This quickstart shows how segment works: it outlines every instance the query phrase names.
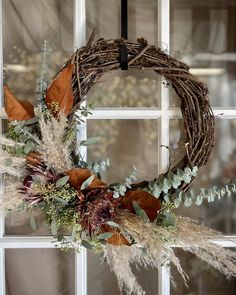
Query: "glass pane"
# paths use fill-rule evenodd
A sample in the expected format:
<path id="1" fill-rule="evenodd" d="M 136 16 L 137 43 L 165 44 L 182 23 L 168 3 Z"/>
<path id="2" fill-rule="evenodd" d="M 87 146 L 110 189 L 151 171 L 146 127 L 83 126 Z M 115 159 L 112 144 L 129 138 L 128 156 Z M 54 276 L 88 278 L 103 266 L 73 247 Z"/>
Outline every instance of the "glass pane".
<path id="1" fill-rule="evenodd" d="M 88 120 L 88 137 L 99 136 L 101 137 L 101 141 L 97 144 L 88 147 L 88 161 L 95 162 L 109 158 L 111 164 L 103 174 L 102 178 L 109 183 L 116 182 L 123 182 L 126 177 L 129 176 L 132 171 L 134 166 L 139 170 L 138 178 L 141 180 L 146 179 L 146 180 L 155 178 L 158 172 L 157 158 L 158 140 L 158 120 Z"/>
<path id="2" fill-rule="evenodd" d="M 229 0 L 224 1 L 220 0 L 197 1 L 191 0 L 171 0 L 171 31 L 170 46 L 172 54 L 186 62 L 192 68 L 192 72 L 198 76 L 201 80 L 205 81 L 209 88 L 212 105 L 218 107 L 234 107 L 236 100 L 236 75 L 235 71 L 236 53 L 235 31 L 236 17 L 236 2 Z M 174 95 L 171 100 L 171 105 L 174 106 L 178 105 L 178 100 Z"/>
<path id="3" fill-rule="evenodd" d="M 88 94 L 88 102 L 92 104 L 94 108 L 95 107 L 146 107 L 157 106 L 159 89 L 160 85 L 160 76 L 154 73 L 154 71 L 148 70 L 143 71 L 131 69 L 127 71 L 115 71 L 111 73 L 104 75 L 100 80 L 91 90 Z"/>
<path id="4" fill-rule="evenodd" d="M 116 38 L 121 36 L 120 27 L 121 27 L 120 12 L 121 8 L 120 5 L 121 1 L 113 0 L 108 1 L 98 0 L 86 0 L 87 30 L 87 39 L 95 28 L 97 37 L 110 38 Z M 148 40 L 149 43 L 157 43 L 158 28 L 158 24 L 157 20 L 158 12 L 157 8 L 158 6 L 158 1 L 154 0 L 143 1 L 141 0 L 128 0 L 128 35 L 129 39 L 134 40 L 140 37 L 143 37 Z"/>
<path id="5" fill-rule="evenodd" d="M 235 180 L 236 176 L 236 144 L 235 140 L 236 132 L 236 119 L 217 119 L 216 124 L 216 133 L 215 146 L 209 162 L 201 169 L 197 178 L 194 182 L 191 187 L 196 193 L 196 194 L 200 192 L 200 188 L 211 188 L 215 186 L 221 188 L 231 180 Z M 181 215 L 189 216 L 204 222 L 204 224 L 221 231 L 226 234 L 236 234 L 236 196 L 234 192 L 230 197 L 225 196 L 209 204 L 205 199 L 202 206 L 198 206 L 194 205 L 190 207 L 186 208 L 182 205 L 177 211 Z M 185 140 L 183 137 L 184 132 L 182 120 L 171 120 L 170 139 L 170 147 L 176 149 L 172 153 L 173 161 L 181 159 L 181 153 L 183 153 L 183 144 Z"/>
<path id="6" fill-rule="evenodd" d="M 56 295 L 75 295 L 75 272 L 74 274 L 75 265 L 74 252 L 64 252 L 58 249 L 7 249 L 5 253 L 6 257 L 6 295 L 26 295 L 30 294 L 37 295 L 45 294 Z"/>
<path id="7" fill-rule="evenodd" d="M 45 1 L 41 0 L 3 0 L 3 44 L 5 72 L 5 79 L 4 83 L 8 85 L 16 97 L 20 99 L 26 99 L 32 102 L 35 102 L 36 93 L 42 71 L 47 71 L 49 75 L 45 74 L 45 79 L 50 81 L 50 77 L 55 74 L 66 58 L 70 55 L 73 48 L 73 0 L 66 0 L 62 1 L 52 0 Z"/>
<path id="8" fill-rule="evenodd" d="M 105 263 L 101 263 L 101 260 L 98 255 L 93 253 L 92 251 L 88 251 L 88 295 L 95 295 L 93 294 L 100 295 L 109 294 L 116 295 L 125 294 L 120 292 L 118 286 L 116 278 L 114 274 L 110 271 L 109 267 Z M 134 271 L 136 275 L 139 282 L 145 291 L 150 295 L 156 295 L 158 292 L 158 271 L 153 269 L 145 269 L 141 268 L 140 270 L 135 269 Z"/>
<path id="9" fill-rule="evenodd" d="M 108 74 L 101 78 L 101 82 L 105 81 L 104 85 L 97 85 L 89 94 L 89 101 L 93 103 L 95 107 L 157 107 L 158 101 L 158 87 L 160 87 L 160 78 L 152 71 L 131 70 L 127 71 L 117 71 Z M 86 0 L 87 26 L 87 39 L 93 30 L 95 30 L 96 36 L 110 39 L 120 37 L 120 8 L 120 1 L 114 0 L 107 1 L 95 0 Z M 158 33 L 157 12 L 158 1 L 155 0 L 143 1 L 132 0 L 128 2 L 128 39 L 135 40 L 140 37 L 147 39 L 150 44 L 154 44 L 158 42 Z"/>
<path id="10" fill-rule="evenodd" d="M 39 210 L 34 209 L 29 212 L 13 212 L 7 215 L 5 219 L 5 233 L 8 235 L 30 235 L 34 236 L 45 235 L 51 235 L 51 234 L 47 226 L 44 222 L 44 217 L 43 213 Z M 36 228 L 31 227 L 31 220 L 33 217 L 36 223 Z"/>
<path id="11" fill-rule="evenodd" d="M 180 262 L 183 268 L 189 276 L 188 287 L 185 286 L 183 280 L 174 267 L 171 268 L 171 274 L 177 286 L 171 285 L 171 295 L 208 295 L 220 295 L 224 294 L 231 295 L 235 294 L 236 290 L 236 282 L 235 278 L 228 279 L 222 274 L 206 263 L 191 254 L 178 249 L 177 251 Z"/>

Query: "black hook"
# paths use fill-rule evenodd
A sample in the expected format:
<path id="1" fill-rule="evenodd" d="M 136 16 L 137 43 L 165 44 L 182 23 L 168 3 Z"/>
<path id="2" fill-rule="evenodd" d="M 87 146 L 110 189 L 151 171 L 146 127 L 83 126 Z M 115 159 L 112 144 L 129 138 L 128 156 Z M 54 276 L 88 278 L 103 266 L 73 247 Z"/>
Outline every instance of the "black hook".
<path id="1" fill-rule="evenodd" d="M 128 0 L 121 0 L 121 35 L 122 39 L 128 39 Z M 120 66 L 122 70 L 128 70 L 128 49 L 125 43 L 126 42 L 122 42 L 120 46 L 120 51 L 119 49 L 120 57 Z"/>

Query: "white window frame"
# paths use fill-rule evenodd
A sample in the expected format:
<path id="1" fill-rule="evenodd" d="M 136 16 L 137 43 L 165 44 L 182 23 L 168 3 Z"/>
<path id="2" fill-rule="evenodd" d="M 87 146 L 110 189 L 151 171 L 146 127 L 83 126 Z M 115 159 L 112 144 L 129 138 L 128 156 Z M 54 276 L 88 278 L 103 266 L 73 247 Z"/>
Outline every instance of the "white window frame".
<path id="1" fill-rule="evenodd" d="M 162 80 L 159 94 L 160 100 L 160 104 L 158 108 L 121 108 L 123 109 L 109 108 L 97 109 L 93 111 L 93 115 L 89 119 L 93 120 L 106 119 L 154 119 L 158 120 L 159 131 L 158 138 L 159 136 L 158 153 L 159 173 L 163 172 L 167 168 L 169 159 L 168 150 L 161 148 L 161 144 L 167 146 L 169 145 L 169 120 L 181 118 L 181 114 L 179 108 L 169 108 L 169 89 L 163 85 L 164 79 L 162 76 Z M 0 295 L 6 295 L 5 284 L 5 249 L 44 248 L 54 248 L 52 237 L 44 236 L 7 236 L 4 232 L 4 218 L 0 216 Z M 74 0 L 74 48 L 78 48 L 85 43 L 86 23 L 86 0 Z M 164 44 L 169 49 L 170 25 L 170 0 L 156 0 L 158 3 L 158 44 Z M 86 250 L 84 248 L 79 254 L 75 254 L 75 295 L 87 295 L 87 257 Z M 3 62 L 2 19 L 2 0 L 0 0 L 0 90 L 1 96 L 0 107 L 0 122 L 7 118 L 3 107 Z M 170 295 L 170 269 L 167 267 L 160 267 L 158 274 L 158 295 Z M 236 119 L 236 109 L 230 108 L 213 108 L 214 115 L 224 114 L 219 118 Z M 236 235 L 234 236 L 226 236 L 228 240 L 218 240 L 214 241 L 224 247 L 229 247 L 236 248 Z M 80 136 L 86 139 L 86 124 L 80 129 Z M 86 150 L 82 150 L 83 154 L 86 155 Z"/>

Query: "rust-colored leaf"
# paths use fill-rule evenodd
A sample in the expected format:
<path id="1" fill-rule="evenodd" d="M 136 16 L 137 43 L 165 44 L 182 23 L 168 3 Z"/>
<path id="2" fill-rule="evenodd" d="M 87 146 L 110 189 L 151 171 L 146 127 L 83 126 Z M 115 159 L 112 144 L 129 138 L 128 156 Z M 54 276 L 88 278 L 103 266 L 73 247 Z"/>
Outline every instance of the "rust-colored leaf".
<path id="1" fill-rule="evenodd" d="M 72 87 L 72 73 L 74 68 L 74 64 L 68 64 L 59 74 L 58 76 L 53 82 L 47 91 L 45 100 L 48 108 L 55 115 L 57 115 L 59 111 L 61 111 L 66 115 L 68 115 L 71 111 L 73 106 L 74 100 L 73 92 Z"/>
<path id="2" fill-rule="evenodd" d="M 114 232 L 114 233 L 111 237 L 107 239 L 107 243 L 118 246 L 119 245 L 123 245 L 130 246 L 130 244 L 124 237 L 120 232 Z"/>
<path id="3" fill-rule="evenodd" d="M 120 230 L 118 229 L 114 229 L 108 225 L 104 225 L 103 228 L 103 232 L 110 232 L 114 234 L 109 238 L 105 241 L 107 241 L 107 243 L 118 246 L 119 245 L 123 245 L 130 246 L 130 244 L 120 232 Z"/>
<path id="4" fill-rule="evenodd" d="M 131 212 L 135 214 L 135 211 L 133 207 L 133 201 L 136 201 L 139 205 L 147 214 L 151 222 L 152 222 L 156 219 L 158 212 L 161 208 L 161 202 L 153 196 L 147 192 L 140 190 L 133 190 L 135 191 L 129 190 L 126 194 L 122 201 L 123 207 Z"/>
<path id="5" fill-rule="evenodd" d="M 89 178 L 92 174 L 88 169 L 78 168 L 74 168 L 64 173 L 70 177 L 69 180 L 69 184 L 77 190 L 80 190 L 81 186 L 85 180 Z M 98 187 L 105 187 L 106 185 L 105 183 L 101 181 L 98 177 L 95 177 L 88 189 L 92 189 Z"/>
<path id="6" fill-rule="evenodd" d="M 26 101 L 20 101 L 15 97 L 13 95 L 10 91 L 7 86 L 4 86 L 5 102 L 5 109 L 9 120 L 11 121 L 16 120 L 18 121 L 29 120 L 35 117 L 34 108 L 32 104 L 30 102 Z"/>
<path id="7" fill-rule="evenodd" d="M 41 164 L 42 164 L 42 162 L 41 155 L 37 152 L 31 152 L 26 156 L 27 164 L 29 164 L 33 166 L 37 166 Z"/>

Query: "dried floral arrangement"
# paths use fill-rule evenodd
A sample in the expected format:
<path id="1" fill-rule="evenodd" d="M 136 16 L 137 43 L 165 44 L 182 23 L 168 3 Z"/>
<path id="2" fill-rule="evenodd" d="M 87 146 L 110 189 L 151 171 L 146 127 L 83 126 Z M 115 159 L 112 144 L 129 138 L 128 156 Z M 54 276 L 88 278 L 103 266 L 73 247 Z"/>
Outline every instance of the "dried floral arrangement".
<path id="1" fill-rule="evenodd" d="M 188 278 L 172 248 L 176 245 L 193 253 L 229 277 L 236 274 L 236 260 L 235 253 L 220 247 L 212 240 L 224 238 L 222 234 L 200 225 L 193 220 L 175 215 L 174 210 L 183 200 L 183 196 L 196 176 L 198 169 L 207 162 L 213 146 L 214 134 L 214 118 L 207 95 L 208 91 L 204 84 L 191 74 L 187 65 L 171 57 L 159 47 L 148 44 L 146 40 L 140 38 L 136 43 L 119 39 L 111 40 L 100 39 L 95 42 L 92 36 L 86 46 L 79 48 L 64 65 L 47 88 L 42 87 L 41 99 L 36 109 L 28 102 L 17 100 L 5 86 L 5 108 L 9 121 L 9 132 L 0 138 L 1 152 L 0 170 L 5 176 L 4 196 L 0 207 L 9 211 L 19 208 L 39 208 L 45 213 L 45 220 L 54 236 L 57 237 L 62 247 L 70 247 L 78 249 L 82 246 L 99 251 L 116 275 L 121 289 L 125 290 L 126 294 L 146 294 L 138 282 L 132 271 L 131 265 L 157 267 L 169 262 L 176 266 L 186 282 Z M 83 116 L 89 116 L 90 111 L 80 105 L 87 93 L 103 74 L 119 68 L 119 48 L 124 41 L 128 49 L 129 67 L 142 70 L 151 69 L 157 74 L 164 76 L 173 87 L 180 99 L 187 138 L 185 156 L 164 174 L 157 177 L 153 180 L 136 183 L 136 170 L 122 183 L 105 184 L 101 178 L 101 171 L 110 163 L 106 161 L 90 164 L 85 162 L 78 150 L 79 146 L 88 145 L 96 142 L 99 138 L 90 138 L 84 141 L 78 141 L 76 127 L 83 122 Z M 65 232 L 71 236 L 66 239 Z"/>

